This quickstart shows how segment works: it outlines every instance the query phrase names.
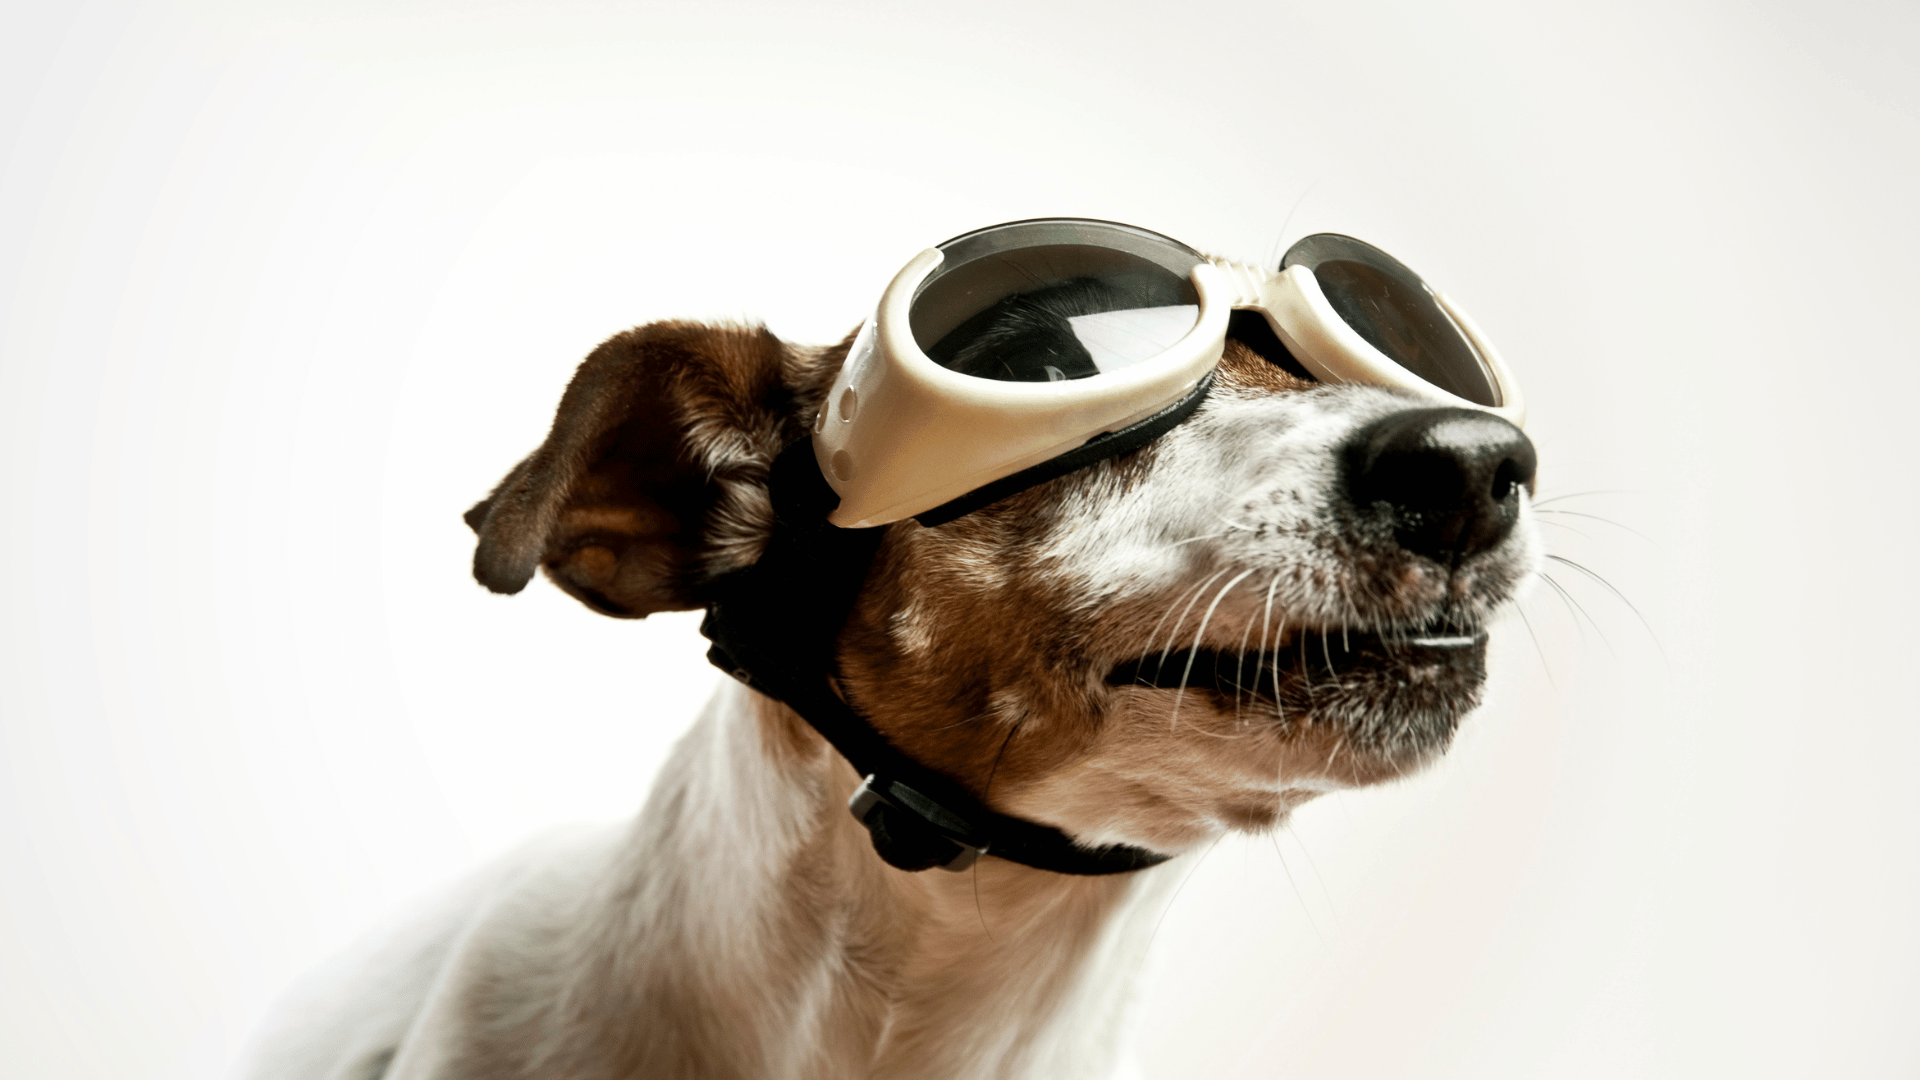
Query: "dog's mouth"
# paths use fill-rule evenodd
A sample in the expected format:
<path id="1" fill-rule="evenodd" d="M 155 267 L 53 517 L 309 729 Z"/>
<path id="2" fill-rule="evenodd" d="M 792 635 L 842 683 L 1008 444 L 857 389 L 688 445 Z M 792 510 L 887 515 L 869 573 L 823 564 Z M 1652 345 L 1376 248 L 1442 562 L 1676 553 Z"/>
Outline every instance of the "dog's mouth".
<path id="1" fill-rule="evenodd" d="M 1225 709 L 1244 717 L 1248 702 L 1267 704 L 1273 720 L 1284 725 L 1335 724 L 1356 749 L 1371 750 L 1393 760 L 1423 756 L 1445 749 L 1460 719 L 1478 703 L 1484 680 L 1488 633 L 1483 626 L 1444 616 L 1416 626 L 1379 630 L 1339 628 L 1294 632 L 1266 648 L 1239 652 L 1202 647 L 1146 655 L 1120 664 L 1107 674 L 1107 684 L 1118 687 L 1145 687 L 1216 695 Z"/>

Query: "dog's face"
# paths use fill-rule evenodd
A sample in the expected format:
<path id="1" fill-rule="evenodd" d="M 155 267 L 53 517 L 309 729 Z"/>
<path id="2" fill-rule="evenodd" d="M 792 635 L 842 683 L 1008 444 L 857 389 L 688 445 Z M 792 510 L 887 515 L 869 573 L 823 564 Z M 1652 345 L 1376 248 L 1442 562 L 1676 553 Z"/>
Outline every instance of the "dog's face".
<path id="1" fill-rule="evenodd" d="M 1526 499 L 1533 473 L 1532 447 L 1504 421 L 1430 405 L 1378 387 L 1318 385 L 1269 358 L 1278 343 L 1232 339 L 1201 410 L 1148 448 L 1027 490 L 943 526 L 891 525 L 839 644 L 839 689 L 895 746 L 965 784 L 995 809 L 1059 827 L 1080 840 L 1179 851 L 1228 827 L 1263 828 L 1314 793 L 1398 776 L 1441 753 L 1482 692 L 1486 622 L 1532 571 L 1538 555 Z M 552 436 L 467 517 L 481 536 L 475 575 L 497 591 L 517 591 L 540 563 L 557 584 L 599 611 L 622 616 L 701 606 L 709 582 L 756 557 L 772 520 L 763 481 L 774 454 L 806 430 L 847 348 L 794 350 L 763 332 L 662 323 L 615 337 L 587 359 L 563 400 Z"/>

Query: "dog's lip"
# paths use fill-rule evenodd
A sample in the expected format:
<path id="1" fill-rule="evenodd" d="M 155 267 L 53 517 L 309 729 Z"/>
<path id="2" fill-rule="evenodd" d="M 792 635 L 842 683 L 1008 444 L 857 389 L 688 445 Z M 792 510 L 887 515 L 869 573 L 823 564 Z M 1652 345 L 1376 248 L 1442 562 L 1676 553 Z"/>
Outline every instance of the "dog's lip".
<path id="1" fill-rule="evenodd" d="M 1489 639 L 1489 633 L 1483 628 L 1467 631 L 1443 632 L 1428 632 L 1404 638 L 1400 643 L 1415 647 L 1441 649 L 1465 649 L 1477 647 L 1486 643 Z"/>
<path id="2" fill-rule="evenodd" d="M 1270 666 L 1286 669 L 1311 658 L 1367 651 L 1386 653 L 1403 662 L 1419 664 L 1426 654 L 1436 661 L 1442 656 L 1483 648 L 1490 639 L 1486 627 L 1442 616 L 1414 626 L 1373 629 L 1342 627 L 1304 629 L 1287 635 L 1265 650 L 1225 649 L 1204 645 L 1153 652 L 1113 665 L 1104 680 L 1110 685 L 1170 689 L 1255 689 Z M 1244 680 L 1254 685 L 1235 686 Z"/>

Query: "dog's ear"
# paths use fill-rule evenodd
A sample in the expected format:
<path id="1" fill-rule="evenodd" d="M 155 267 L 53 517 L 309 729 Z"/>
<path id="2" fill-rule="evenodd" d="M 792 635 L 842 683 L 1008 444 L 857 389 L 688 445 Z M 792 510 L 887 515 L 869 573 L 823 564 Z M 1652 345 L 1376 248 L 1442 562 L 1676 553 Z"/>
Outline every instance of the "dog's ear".
<path id="1" fill-rule="evenodd" d="M 661 322 L 617 335 L 589 354 L 566 389 L 547 440 L 464 517 L 478 536 L 473 575 L 494 592 L 518 593 L 540 564 L 556 584 L 597 611 L 622 618 L 703 606 L 705 586 L 721 573 L 753 562 L 764 546 L 772 518 L 764 479 L 780 448 L 806 432 L 805 421 L 844 349 L 799 354 L 764 330 Z"/>

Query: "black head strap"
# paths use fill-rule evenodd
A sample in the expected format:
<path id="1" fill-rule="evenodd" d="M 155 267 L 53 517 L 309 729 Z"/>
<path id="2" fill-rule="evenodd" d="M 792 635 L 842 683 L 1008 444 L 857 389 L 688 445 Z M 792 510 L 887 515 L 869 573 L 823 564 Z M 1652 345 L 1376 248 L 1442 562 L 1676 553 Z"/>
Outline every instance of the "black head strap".
<path id="1" fill-rule="evenodd" d="M 917 515 L 914 519 L 929 527 L 942 525 L 1008 496 L 1100 461 L 1142 448 L 1188 418 L 1201 404 L 1212 386 L 1214 374 L 1210 371 L 1181 397 L 1155 413 L 1119 430 L 1097 435 L 1075 449 L 988 484 Z"/>
<path id="2" fill-rule="evenodd" d="M 801 438 L 778 455 L 769 478 L 776 518 L 768 546 L 758 562 L 715 581 L 702 631 L 712 642 L 709 661 L 749 686 L 791 706 L 866 778 L 849 803 L 883 859 L 902 870 L 964 869 L 985 852 L 1043 870 L 1080 875 L 1120 873 L 1157 865 L 1171 857 L 1130 845 L 1084 848 L 1058 829 L 995 812 L 950 778 L 923 766 L 894 747 L 834 691 L 828 678 L 835 669 L 834 647 L 877 550 L 883 529 L 839 529 L 825 520 L 839 499 L 820 474 L 809 438 Z M 1210 375 L 1179 401 L 1126 429 L 1099 437 L 1062 458 L 1073 463 L 1057 469 L 1037 467 L 989 487 L 920 516 L 922 524 L 941 524 L 1024 488 L 1144 445 L 1194 412 L 1211 384 Z"/>

